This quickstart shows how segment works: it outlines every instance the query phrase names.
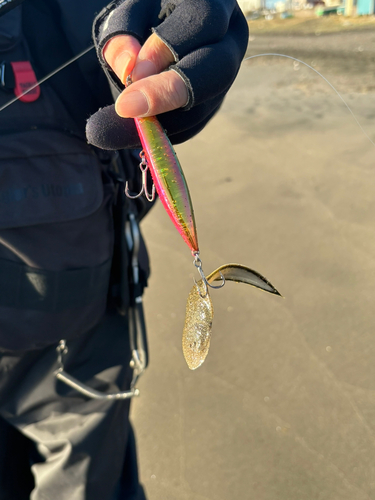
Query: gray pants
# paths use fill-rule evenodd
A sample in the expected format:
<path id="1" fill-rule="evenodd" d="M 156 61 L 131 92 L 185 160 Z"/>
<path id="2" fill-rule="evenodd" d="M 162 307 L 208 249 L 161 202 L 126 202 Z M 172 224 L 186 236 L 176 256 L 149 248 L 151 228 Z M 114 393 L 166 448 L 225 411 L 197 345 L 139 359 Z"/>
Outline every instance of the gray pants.
<path id="1" fill-rule="evenodd" d="M 55 345 L 42 350 L 26 352 L 0 353 L 0 500 L 138 500 L 145 500 L 143 490 L 138 481 L 134 436 L 128 420 L 130 400 L 114 401 L 89 400 L 55 379 L 54 372 L 57 368 Z M 116 315 L 108 315 L 98 327 L 68 344 L 69 351 L 65 359 L 65 368 L 69 373 L 98 390 L 109 392 L 128 389 L 131 377 L 129 366 L 130 354 L 127 324 L 124 319 Z"/>

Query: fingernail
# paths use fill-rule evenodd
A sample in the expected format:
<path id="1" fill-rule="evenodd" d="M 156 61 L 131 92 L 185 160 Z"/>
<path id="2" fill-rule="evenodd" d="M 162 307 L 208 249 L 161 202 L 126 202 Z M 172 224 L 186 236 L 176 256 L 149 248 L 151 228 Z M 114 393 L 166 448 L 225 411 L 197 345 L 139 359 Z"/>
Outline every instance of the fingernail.
<path id="1" fill-rule="evenodd" d="M 127 74 L 128 74 L 127 69 L 131 61 L 131 55 L 127 52 L 123 52 L 116 57 L 113 64 L 113 70 L 123 83 L 125 83 L 126 78 Z"/>
<path id="2" fill-rule="evenodd" d="M 130 118 L 139 117 L 143 116 L 147 114 L 149 110 L 149 103 L 146 96 L 143 92 L 139 91 L 130 91 L 129 90 L 121 94 L 118 99 L 116 103 L 116 112 L 121 116 L 125 118 Z"/>
<path id="3" fill-rule="evenodd" d="M 141 60 L 140 62 L 136 63 L 136 64 L 132 73 L 132 76 L 134 81 L 139 80 L 157 73 L 157 69 L 155 64 L 152 61 L 148 60 Z"/>

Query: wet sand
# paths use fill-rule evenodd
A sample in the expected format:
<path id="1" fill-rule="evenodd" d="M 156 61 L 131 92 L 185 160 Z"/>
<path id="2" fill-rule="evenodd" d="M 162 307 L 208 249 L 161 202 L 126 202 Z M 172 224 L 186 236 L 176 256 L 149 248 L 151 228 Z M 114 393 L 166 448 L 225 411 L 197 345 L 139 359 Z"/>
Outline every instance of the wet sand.
<path id="1" fill-rule="evenodd" d="M 334 91 L 308 69 L 289 60 L 259 59 L 245 63 L 221 110 L 203 132 L 177 150 L 187 176 L 196 214 L 201 253 L 206 274 L 225 262 L 241 262 L 264 274 L 286 298 L 274 297 L 250 287 L 228 283 L 223 290 L 211 292 L 215 310 L 211 349 L 204 366 L 191 373 L 182 357 L 181 340 L 186 300 L 194 273 L 190 252 L 159 204 L 142 224 L 152 258 L 152 277 L 145 298 L 151 355 L 150 367 L 140 383 L 141 397 L 133 403 L 132 415 L 138 439 L 141 478 L 151 500 L 368 500 L 375 497 L 375 177 L 375 147 L 366 139 Z M 249 54 L 267 52 L 287 53 L 313 63 L 339 89 L 371 138 L 375 138 L 375 57 L 375 32 L 303 38 L 256 36 L 249 44 Z M 355 46 L 365 46 L 364 51 L 350 51 Z"/>
<path id="2" fill-rule="evenodd" d="M 260 24 L 255 23 L 251 26 L 248 56 L 259 54 L 273 52 L 290 55 L 303 61 L 312 66 L 327 78 L 332 79 L 340 91 L 347 92 L 358 92 L 362 93 L 375 90 L 375 28 L 370 30 L 325 34 L 318 29 L 315 34 L 304 35 L 292 34 L 285 34 L 271 35 L 263 32 L 259 28 Z M 299 80 L 301 76 L 297 75 L 292 79 Z M 263 64 L 259 58 L 256 64 Z M 266 64 L 270 64 L 269 59 Z"/>

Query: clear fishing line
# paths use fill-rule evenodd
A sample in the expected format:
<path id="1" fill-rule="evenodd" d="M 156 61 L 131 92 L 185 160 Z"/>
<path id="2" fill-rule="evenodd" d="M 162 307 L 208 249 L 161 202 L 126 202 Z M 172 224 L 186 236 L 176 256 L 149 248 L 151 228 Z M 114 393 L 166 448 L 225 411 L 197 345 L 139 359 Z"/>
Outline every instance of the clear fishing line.
<path id="1" fill-rule="evenodd" d="M 297 62 L 302 64 L 313 71 L 325 81 L 331 88 L 341 100 L 345 106 L 352 116 L 358 126 L 362 132 L 371 143 L 375 147 L 375 142 L 371 139 L 358 120 L 348 104 L 339 92 L 328 79 L 324 77 L 321 73 L 311 66 L 305 62 L 294 57 L 288 55 L 275 53 L 264 53 L 262 54 L 258 54 L 244 58 L 243 62 L 244 61 L 260 57 L 270 56 L 281 57 L 289 59 Z"/>
<path id="2" fill-rule="evenodd" d="M 12 99 L 6 103 L 0 108 L 0 112 L 1 112 L 25 95 L 52 77 L 71 64 L 79 59 L 94 48 L 94 45 L 91 45 L 69 60 L 64 63 L 60 66 L 44 77 L 32 86 L 30 87 L 24 92 L 18 96 Z"/>
<path id="3" fill-rule="evenodd" d="M 292 56 L 276 53 L 263 53 L 246 57 L 242 62 L 261 57 L 265 57 L 269 56 L 286 58 L 297 62 L 305 66 L 313 71 L 325 81 L 341 100 L 364 135 L 371 143 L 375 148 L 375 143 L 369 136 L 356 117 L 352 110 L 343 97 L 330 81 L 314 68 L 305 62 Z M 91 45 L 44 77 L 22 94 L 12 99 L 0 107 L 0 113 L 29 92 L 49 79 L 71 64 L 79 59 L 94 48 L 94 45 Z"/>

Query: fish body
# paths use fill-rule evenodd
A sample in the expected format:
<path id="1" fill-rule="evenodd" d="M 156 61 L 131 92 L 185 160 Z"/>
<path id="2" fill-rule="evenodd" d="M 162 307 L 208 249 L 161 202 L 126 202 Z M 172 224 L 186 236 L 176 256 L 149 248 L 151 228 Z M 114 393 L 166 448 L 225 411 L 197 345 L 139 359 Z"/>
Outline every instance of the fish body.
<path id="1" fill-rule="evenodd" d="M 193 207 L 187 183 L 183 171 L 173 147 L 168 138 L 163 128 L 156 117 L 147 117 L 134 119 L 156 190 L 164 207 L 172 221 L 192 252 L 199 252 L 197 233 Z"/>

